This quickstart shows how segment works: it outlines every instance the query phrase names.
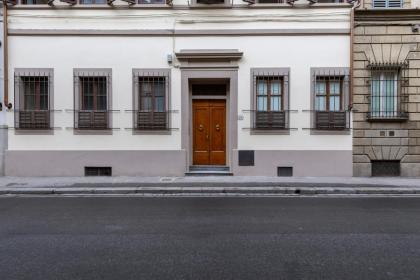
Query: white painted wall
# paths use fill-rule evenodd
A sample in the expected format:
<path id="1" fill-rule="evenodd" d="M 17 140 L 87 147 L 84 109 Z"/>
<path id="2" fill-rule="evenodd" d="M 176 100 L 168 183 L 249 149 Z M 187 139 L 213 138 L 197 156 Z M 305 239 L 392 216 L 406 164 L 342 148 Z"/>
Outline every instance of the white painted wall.
<path id="1" fill-rule="evenodd" d="M 181 135 L 179 130 L 173 131 L 171 135 L 131 135 L 131 114 L 123 111 L 132 109 L 132 68 L 172 68 L 171 93 L 171 109 L 180 110 L 181 91 L 180 70 L 167 64 L 166 56 L 182 49 L 237 49 L 245 53 L 239 64 L 239 94 L 238 111 L 245 119 L 239 122 L 238 137 L 238 149 L 320 150 L 351 150 L 351 135 L 322 136 L 309 135 L 309 123 L 310 113 L 301 111 L 310 109 L 310 67 L 349 67 L 349 35 L 300 35 L 296 36 L 258 36 L 164 37 L 118 36 L 114 37 L 40 36 L 9 36 L 10 63 L 9 76 L 13 77 L 14 68 L 54 68 L 54 109 L 63 111 L 55 113 L 55 126 L 60 128 L 52 135 L 16 135 L 13 130 L 9 131 L 9 150 L 114 150 L 181 149 Z M 16 30 L 35 29 L 102 29 L 106 30 L 177 29 L 296 29 L 349 28 L 349 9 L 343 8 L 333 9 L 276 9 L 252 10 L 248 9 L 210 10 L 72 10 L 10 10 L 10 29 Z M 290 109 L 300 111 L 291 114 L 291 127 L 299 128 L 288 135 L 249 135 L 249 114 L 242 110 L 250 110 L 250 71 L 251 67 L 290 67 Z M 64 111 L 73 107 L 73 68 L 112 68 L 112 81 L 113 109 L 122 111 L 113 115 L 113 127 L 120 128 L 111 135 L 73 135 L 73 114 Z M 180 113 L 173 113 L 172 118 L 172 127 L 181 128 Z M 13 127 L 13 113 L 8 113 L 8 124 Z M 9 89 L 13 94 L 13 81 Z"/>

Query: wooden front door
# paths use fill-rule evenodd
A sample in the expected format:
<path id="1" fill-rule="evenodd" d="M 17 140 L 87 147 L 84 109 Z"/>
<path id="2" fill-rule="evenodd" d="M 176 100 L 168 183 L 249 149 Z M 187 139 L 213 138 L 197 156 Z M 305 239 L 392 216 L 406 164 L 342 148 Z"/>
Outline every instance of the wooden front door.
<path id="1" fill-rule="evenodd" d="M 193 100 L 193 165 L 226 165 L 226 100 Z"/>

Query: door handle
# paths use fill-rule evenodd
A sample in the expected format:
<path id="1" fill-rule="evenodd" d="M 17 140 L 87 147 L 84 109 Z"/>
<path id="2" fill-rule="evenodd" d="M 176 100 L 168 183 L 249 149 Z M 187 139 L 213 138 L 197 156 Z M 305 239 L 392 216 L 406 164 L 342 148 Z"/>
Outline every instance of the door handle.
<path id="1" fill-rule="evenodd" d="M 216 124 L 216 131 L 220 131 L 220 125 L 218 124 Z"/>

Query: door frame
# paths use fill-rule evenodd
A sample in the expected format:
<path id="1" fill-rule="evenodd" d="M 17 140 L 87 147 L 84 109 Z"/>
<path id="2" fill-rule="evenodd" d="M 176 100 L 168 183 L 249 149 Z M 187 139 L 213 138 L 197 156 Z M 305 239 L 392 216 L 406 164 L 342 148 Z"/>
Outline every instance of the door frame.
<path id="1" fill-rule="evenodd" d="M 233 151 L 237 149 L 238 127 L 237 121 L 238 109 L 238 72 L 237 68 L 231 69 L 181 69 L 181 147 L 186 153 L 185 169 L 187 172 L 192 164 L 193 153 L 192 136 L 192 97 L 191 86 L 190 86 L 195 79 L 199 79 L 212 80 L 210 79 L 226 80 L 228 84 L 226 95 L 226 161 L 226 165 L 233 171 L 233 165 L 232 161 L 233 157 Z"/>

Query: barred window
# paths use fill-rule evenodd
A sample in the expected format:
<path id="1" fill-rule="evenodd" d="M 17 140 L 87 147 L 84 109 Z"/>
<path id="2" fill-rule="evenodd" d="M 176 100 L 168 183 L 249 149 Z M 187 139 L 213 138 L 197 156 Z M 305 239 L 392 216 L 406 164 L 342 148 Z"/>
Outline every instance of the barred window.
<path id="1" fill-rule="evenodd" d="M 257 84 L 256 97 L 257 95 L 257 111 L 282 111 L 283 105 L 283 99 L 282 101 L 283 93 L 283 77 L 267 76 L 257 76 L 256 80 Z"/>
<path id="2" fill-rule="evenodd" d="M 398 70 L 391 70 L 389 71 L 376 71 L 372 72 L 371 91 L 371 117 L 381 117 L 385 118 L 392 117 L 396 117 L 398 112 Z"/>
<path id="3" fill-rule="evenodd" d="M 319 111 L 338 111 L 342 110 L 343 88 L 343 76 L 317 76 L 315 86 L 315 109 Z"/>
<path id="4" fill-rule="evenodd" d="M 373 3 L 373 8 L 402 8 L 403 6 L 403 0 L 374 0 Z"/>
<path id="5" fill-rule="evenodd" d="M 50 106 L 52 98 L 52 69 L 16 69 L 15 74 L 15 127 L 19 129 L 47 129 L 51 128 L 52 118 Z"/>
<path id="6" fill-rule="evenodd" d="M 134 69 L 133 72 L 134 101 L 133 116 L 134 129 L 139 130 L 164 130 L 169 129 L 169 89 L 170 69 Z"/>
<path id="7" fill-rule="evenodd" d="M 349 68 L 330 68 L 311 68 L 312 80 L 311 122 L 311 129 L 320 130 L 348 130 L 350 127 L 350 112 L 348 108 L 349 90 Z"/>
<path id="8" fill-rule="evenodd" d="M 409 69 L 407 63 L 396 63 L 392 64 L 373 64 L 367 65 L 371 72 L 370 85 L 370 98 L 369 111 L 366 118 L 370 121 L 392 120 L 395 121 L 404 121 L 408 119 L 407 107 L 408 99 L 407 91 L 409 86 L 407 77 Z"/>
<path id="9" fill-rule="evenodd" d="M 289 70 L 285 68 L 255 68 L 251 70 L 252 79 L 253 97 L 253 103 L 251 123 L 251 127 L 256 130 L 280 130 L 288 128 L 288 76 Z"/>
<path id="10" fill-rule="evenodd" d="M 111 111 L 111 69 L 75 69 L 74 72 L 75 105 L 74 128 L 81 130 L 103 130 L 111 128 L 111 117 L 110 113 Z"/>

